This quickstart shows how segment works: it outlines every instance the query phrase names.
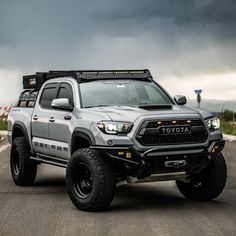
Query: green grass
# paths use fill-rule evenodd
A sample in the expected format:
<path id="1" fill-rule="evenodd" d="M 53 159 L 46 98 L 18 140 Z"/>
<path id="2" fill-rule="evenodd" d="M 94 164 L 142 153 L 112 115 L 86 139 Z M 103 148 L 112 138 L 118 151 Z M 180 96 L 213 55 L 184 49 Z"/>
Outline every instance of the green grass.
<path id="1" fill-rule="evenodd" d="M 0 130 L 7 130 L 7 122 L 4 122 L 0 120 Z"/>
<path id="2" fill-rule="evenodd" d="M 233 124 L 233 122 L 225 121 L 221 121 L 221 128 L 222 130 L 225 134 L 236 135 L 236 123 Z"/>

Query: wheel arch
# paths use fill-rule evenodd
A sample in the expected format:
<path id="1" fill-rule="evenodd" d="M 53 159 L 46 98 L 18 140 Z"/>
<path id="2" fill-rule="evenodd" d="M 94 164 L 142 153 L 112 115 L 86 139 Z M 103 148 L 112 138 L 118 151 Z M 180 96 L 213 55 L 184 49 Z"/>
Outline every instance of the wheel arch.
<path id="1" fill-rule="evenodd" d="M 78 149 L 82 148 L 86 148 L 90 146 L 91 145 L 95 145 L 95 139 L 93 133 L 89 130 L 82 128 L 76 128 L 73 132 L 71 142 L 71 155 Z"/>
<path id="2" fill-rule="evenodd" d="M 15 138 L 20 137 L 24 137 L 26 141 L 28 147 L 31 148 L 30 141 L 28 135 L 28 133 L 26 127 L 23 122 L 15 122 L 12 129 L 12 142 L 13 142 Z"/>

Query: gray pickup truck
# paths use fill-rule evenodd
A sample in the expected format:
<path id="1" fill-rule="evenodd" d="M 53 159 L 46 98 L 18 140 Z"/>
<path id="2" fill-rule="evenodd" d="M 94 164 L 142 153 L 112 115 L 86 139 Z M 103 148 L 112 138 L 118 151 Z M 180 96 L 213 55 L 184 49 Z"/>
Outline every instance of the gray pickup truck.
<path id="1" fill-rule="evenodd" d="M 173 98 L 152 78 L 149 70 L 138 70 L 60 71 L 38 72 L 32 75 L 23 76 L 23 84 L 24 90 L 21 94 L 17 106 L 10 110 L 8 128 L 8 137 L 11 144 L 10 164 L 12 177 L 15 183 L 20 186 L 34 185 L 38 164 L 43 163 L 59 166 L 66 168 L 66 184 L 70 199 L 77 208 L 87 211 L 98 211 L 105 210 L 110 204 L 114 196 L 115 187 L 122 184 L 158 181 L 175 180 L 180 191 L 186 198 L 193 200 L 207 201 L 216 198 L 222 191 L 226 183 L 227 173 L 226 163 L 221 152 L 225 145 L 220 128 L 219 119 L 213 116 L 209 111 L 186 107 L 186 97 L 178 95 Z"/>

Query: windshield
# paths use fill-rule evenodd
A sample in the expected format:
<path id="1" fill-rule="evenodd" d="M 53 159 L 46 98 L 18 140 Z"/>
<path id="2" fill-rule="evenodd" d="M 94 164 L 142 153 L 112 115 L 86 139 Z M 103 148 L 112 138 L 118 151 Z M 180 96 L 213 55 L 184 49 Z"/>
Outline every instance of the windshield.
<path id="1" fill-rule="evenodd" d="M 128 80 L 100 80 L 98 81 L 93 81 L 82 83 L 80 84 L 80 88 L 82 100 L 82 105 L 84 108 L 100 106 L 110 106 L 114 105 L 123 106 L 136 106 L 148 104 L 159 104 L 164 105 L 171 104 L 171 100 L 166 94 L 158 85 L 153 82 L 146 81 Z"/>

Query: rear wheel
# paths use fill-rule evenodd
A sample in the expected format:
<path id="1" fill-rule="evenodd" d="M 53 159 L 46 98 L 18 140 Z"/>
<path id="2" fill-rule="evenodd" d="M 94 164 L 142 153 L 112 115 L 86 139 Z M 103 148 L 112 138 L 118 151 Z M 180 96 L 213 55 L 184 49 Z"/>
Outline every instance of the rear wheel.
<path id="1" fill-rule="evenodd" d="M 14 139 L 11 150 L 10 161 L 11 174 L 14 181 L 16 185 L 22 186 L 33 185 L 36 177 L 37 169 L 37 163 L 34 161 L 29 159 L 30 155 L 30 153 L 29 148 L 28 148 L 24 137 L 18 137 Z"/>
<path id="2" fill-rule="evenodd" d="M 100 211 L 105 210 L 109 206 L 113 199 L 115 188 L 115 183 L 112 168 L 105 158 L 101 156 L 100 152 L 87 148 L 76 151 L 73 155 L 67 167 L 66 174 L 66 182 L 69 196 L 71 200 L 76 207 L 81 210 L 88 211 Z"/>
<path id="3" fill-rule="evenodd" d="M 223 157 L 222 153 L 217 153 L 212 159 L 206 168 L 199 173 L 198 175 L 193 177 L 189 183 L 188 183 L 177 181 L 177 186 L 182 194 L 187 198 L 192 200 L 205 201 L 209 201 L 215 198 L 220 195 L 220 194 L 223 190 L 226 182 L 227 176 L 227 169 L 224 157 Z"/>

